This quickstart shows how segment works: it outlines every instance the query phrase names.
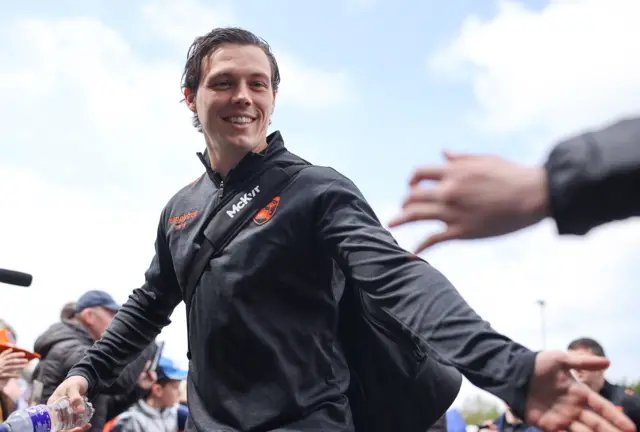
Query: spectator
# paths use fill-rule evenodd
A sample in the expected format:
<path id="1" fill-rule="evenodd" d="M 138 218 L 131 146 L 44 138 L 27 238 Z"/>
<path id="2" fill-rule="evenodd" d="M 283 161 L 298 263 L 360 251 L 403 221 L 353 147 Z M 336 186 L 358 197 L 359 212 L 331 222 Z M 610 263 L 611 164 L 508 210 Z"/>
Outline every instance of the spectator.
<path id="1" fill-rule="evenodd" d="M 160 358 L 157 370 L 157 381 L 153 385 L 145 398 L 141 399 L 126 412 L 118 416 L 111 430 L 115 432 L 174 432 L 185 427 L 179 424 L 178 415 L 180 392 L 180 386 L 187 376 L 187 371 L 176 368 L 170 359 Z"/>
<path id="2" fill-rule="evenodd" d="M 548 217 L 553 218 L 560 235 L 582 235 L 599 225 L 640 215 L 640 199 L 635 190 L 640 181 L 640 117 L 622 120 L 603 129 L 578 135 L 555 145 L 544 166 L 524 166 L 492 155 L 455 154 L 445 153 L 446 163 L 439 166 L 427 166 L 418 168 L 409 181 L 411 189 L 403 204 L 401 214 L 390 222 L 391 227 L 422 220 L 440 220 L 448 226 L 445 230 L 427 237 L 416 249 L 417 253 L 437 243 L 453 240 L 486 238 L 507 234 L 532 225 Z M 436 183 L 425 187 L 420 186 L 423 181 L 431 181 Z"/>
<path id="3" fill-rule="evenodd" d="M 61 321 L 64 322 L 69 320 L 72 319 L 76 311 L 76 303 L 74 302 L 67 302 L 63 307 L 61 311 L 60 318 Z"/>
<path id="4" fill-rule="evenodd" d="M 42 395 L 32 402 L 45 403 L 57 387 L 65 378 L 72 366 L 84 356 L 86 350 L 92 346 L 95 341 L 100 339 L 120 307 L 109 294 L 103 291 L 88 291 L 79 298 L 72 314 L 68 312 L 69 304 L 64 306 L 60 316 L 62 321 L 54 324 L 37 338 L 34 346 L 36 351 L 42 354 L 42 358 L 34 374 L 34 379 L 42 383 Z M 107 419 L 112 417 L 125 410 L 138 399 L 142 390 L 136 388 L 137 384 L 145 382 L 145 362 L 149 360 L 155 351 L 155 344 L 150 344 L 141 355 L 124 370 L 114 385 L 97 391 L 92 401 L 96 411 L 91 422 L 93 431 L 101 431 Z"/>
<path id="5" fill-rule="evenodd" d="M 3 421 L 16 409 L 22 394 L 19 384 L 17 380 L 20 379 L 20 373 L 27 365 L 30 360 L 37 357 L 37 354 L 27 351 L 16 346 L 16 339 L 13 330 L 5 322 L 1 322 L 0 327 L 0 421 Z"/>

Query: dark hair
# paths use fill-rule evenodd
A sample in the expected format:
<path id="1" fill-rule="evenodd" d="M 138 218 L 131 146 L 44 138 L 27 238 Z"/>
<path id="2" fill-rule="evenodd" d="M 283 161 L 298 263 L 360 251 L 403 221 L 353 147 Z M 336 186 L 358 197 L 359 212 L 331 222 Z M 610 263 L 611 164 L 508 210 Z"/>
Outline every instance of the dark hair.
<path id="1" fill-rule="evenodd" d="M 202 69 L 206 58 L 224 44 L 252 45 L 261 48 L 269 60 L 271 65 L 271 84 L 274 91 L 277 91 L 280 83 L 280 73 L 278 65 L 269 45 L 266 41 L 252 33 L 241 28 L 233 27 L 220 27 L 214 29 L 205 35 L 196 38 L 188 50 L 187 58 L 182 77 L 181 88 L 182 92 L 186 89 L 193 93 L 197 92 L 202 76 Z M 202 128 L 196 112 L 194 113 L 193 120 L 193 125 L 202 133 Z"/>
<path id="2" fill-rule="evenodd" d="M 593 339 L 589 338 L 580 338 L 571 342 L 568 346 L 568 350 L 589 349 L 593 355 L 602 357 L 606 357 L 603 347 L 599 343 Z"/>

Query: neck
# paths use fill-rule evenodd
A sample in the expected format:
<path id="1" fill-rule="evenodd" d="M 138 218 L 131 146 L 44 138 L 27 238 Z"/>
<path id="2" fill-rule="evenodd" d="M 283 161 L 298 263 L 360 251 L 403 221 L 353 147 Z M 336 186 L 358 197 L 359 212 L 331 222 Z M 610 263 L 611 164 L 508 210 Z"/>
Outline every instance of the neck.
<path id="1" fill-rule="evenodd" d="M 150 407 L 154 408 L 159 409 L 163 408 L 159 402 L 154 398 L 152 397 L 150 397 L 145 400 L 145 401 Z"/>
<path id="2" fill-rule="evenodd" d="M 598 393 L 602 390 L 605 385 L 605 380 L 603 377 L 602 380 L 596 383 L 594 386 L 593 390 L 597 393 Z"/>
<path id="3" fill-rule="evenodd" d="M 207 139 L 206 142 L 209 161 L 212 169 L 219 174 L 224 179 L 232 169 L 236 167 L 240 162 L 250 151 L 231 145 L 220 145 L 213 143 Z M 251 152 L 258 153 L 264 150 L 267 146 L 266 137 L 264 142 L 254 148 Z"/>

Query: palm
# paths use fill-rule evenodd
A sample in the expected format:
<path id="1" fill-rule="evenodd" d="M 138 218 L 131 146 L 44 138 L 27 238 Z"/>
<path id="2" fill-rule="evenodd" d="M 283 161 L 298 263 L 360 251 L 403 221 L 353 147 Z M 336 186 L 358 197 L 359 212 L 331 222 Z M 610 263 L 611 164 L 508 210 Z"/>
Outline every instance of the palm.
<path id="1" fill-rule="evenodd" d="M 556 358 L 544 359 L 540 364 L 536 361 L 535 380 L 532 381 L 526 410 L 526 417 L 530 423 L 537 425 L 546 430 L 568 429 L 572 422 L 578 420 L 587 402 L 588 389 L 573 378 L 569 370 L 563 368 L 560 362 Z"/>
<path id="2" fill-rule="evenodd" d="M 605 358 L 560 352 L 540 352 L 536 358 L 534 372 L 531 380 L 525 414 L 526 422 L 547 431 L 571 430 L 578 432 L 594 430 L 603 431 L 635 431 L 635 426 L 629 419 L 616 409 L 614 405 L 584 385 L 577 382 L 570 373 L 571 369 L 583 369 L 600 370 L 606 368 L 609 364 Z"/>

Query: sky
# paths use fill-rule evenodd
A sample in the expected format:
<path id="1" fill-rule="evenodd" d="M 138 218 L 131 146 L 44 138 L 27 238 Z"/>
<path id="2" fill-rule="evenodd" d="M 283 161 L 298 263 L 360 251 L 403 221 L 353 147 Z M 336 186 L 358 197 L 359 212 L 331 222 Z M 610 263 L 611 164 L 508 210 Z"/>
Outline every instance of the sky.
<path id="1" fill-rule="evenodd" d="M 334 167 L 355 181 L 384 223 L 398 212 L 411 171 L 419 165 L 442 162 L 442 149 L 497 154 L 526 164 L 540 164 L 557 141 L 640 112 L 640 59 L 636 54 L 640 3 L 633 0 L 485 1 L 331 0 L 319 3 L 274 0 L 267 5 L 259 1 L 70 1 L 36 1 L 6 4 L 0 17 L 0 221 L 0 267 L 33 273 L 35 282 L 27 289 L 0 284 L 0 316 L 16 328 L 20 345 L 31 348 L 36 337 L 58 319 L 61 306 L 91 289 L 109 290 L 120 303 L 141 283 L 152 257 L 159 212 L 173 194 L 204 171 L 195 153 L 204 149 L 203 137 L 192 127 L 190 113 L 181 101 L 180 80 L 188 47 L 194 38 L 218 26 L 233 25 L 252 30 L 271 44 L 281 68 L 282 82 L 271 129 L 281 131 L 288 149 L 314 163 Z M 523 232 L 491 240 L 448 243 L 424 252 L 423 257 L 444 273 L 477 312 L 499 331 L 533 349 L 564 349 L 573 338 L 590 335 L 602 343 L 613 364 L 606 374 L 611 380 L 640 379 L 636 366 L 640 355 L 637 281 L 640 273 L 635 267 L 640 258 L 640 223 L 627 220 L 596 229 L 583 238 L 559 238 L 549 220 Z M 182 304 L 158 339 L 166 341 L 166 352 L 176 363 L 186 367 L 186 329 Z M 403 247 L 413 248 L 423 236 L 441 227 L 434 223 L 421 223 L 391 231 Z M 481 391 L 466 382 L 455 405 Z M 546 300 L 543 320 L 537 299 Z"/>

